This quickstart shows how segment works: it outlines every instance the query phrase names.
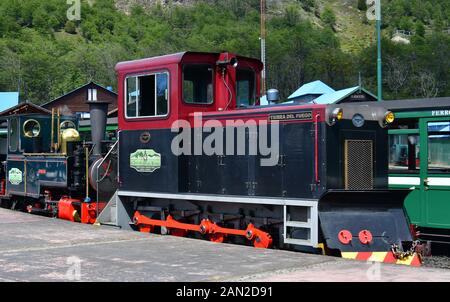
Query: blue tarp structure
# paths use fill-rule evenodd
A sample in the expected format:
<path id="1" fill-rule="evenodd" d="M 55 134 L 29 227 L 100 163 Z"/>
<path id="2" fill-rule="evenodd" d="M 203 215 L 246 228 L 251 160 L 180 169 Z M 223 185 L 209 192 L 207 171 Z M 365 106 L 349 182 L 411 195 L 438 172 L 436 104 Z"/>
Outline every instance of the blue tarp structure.
<path id="1" fill-rule="evenodd" d="M 17 92 L 0 92 L 0 112 L 2 112 L 19 104 L 19 93 Z"/>
<path id="2" fill-rule="evenodd" d="M 336 91 L 321 81 L 317 80 L 303 85 L 301 87 L 288 97 L 288 100 L 296 99 L 303 96 L 310 95 L 314 95 L 318 96 L 335 92 Z"/>
<path id="3" fill-rule="evenodd" d="M 260 104 L 261 106 L 265 106 L 268 105 L 267 95 L 265 95 L 261 97 L 260 100 Z"/>
<path id="4" fill-rule="evenodd" d="M 360 89 L 358 85 L 355 87 L 349 88 L 337 91 L 331 92 L 333 93 L 324 94 L 318 98 L 314 99 L 314 103 L 319 104 L 332 104 L 336 103 L 350 95 L 356 92 Z"/>

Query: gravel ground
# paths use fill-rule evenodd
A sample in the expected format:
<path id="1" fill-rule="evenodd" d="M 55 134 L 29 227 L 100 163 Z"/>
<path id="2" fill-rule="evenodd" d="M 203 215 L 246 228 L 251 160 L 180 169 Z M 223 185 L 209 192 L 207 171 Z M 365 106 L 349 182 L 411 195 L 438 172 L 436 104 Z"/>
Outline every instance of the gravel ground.
<path id="1" fill-rule="evenodd" d="M 446 244 L 444 244 L 432 243 L 431 250 L 433 256 L 423 258 L 423 266 L 428 267 L 434 268 L 449 269 L 450 271 L 450 245 Z"/>
<path id="2" fill-rule="evenodd" d="M 446 256 L 434 256 L 430 257 L 427 257 L 423 259 L 423 266 L 426 267 L 438 268 L 445 269 L 450 269 L 450 257 Z"/>

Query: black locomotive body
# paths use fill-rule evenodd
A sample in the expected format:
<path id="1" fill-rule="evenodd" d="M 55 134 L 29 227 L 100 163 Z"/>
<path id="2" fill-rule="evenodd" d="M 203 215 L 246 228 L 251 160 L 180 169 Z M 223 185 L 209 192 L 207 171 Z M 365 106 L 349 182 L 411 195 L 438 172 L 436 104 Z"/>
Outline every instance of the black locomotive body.
<path id="1" fill-rule="evenodd" d="M 131 221 L 142 231 L 149 231 L 201 237 L 220 242 L 225 241 L 251 242 L 258 247 L 276 246 L 282 248 L 298 250 L 316 250 L 320 248 L 343 254 L 350 252 L 389 252 L 394 245 L 409 246 L 413 240 L 403 206 L 403 201 L 408 192 L 387 190 L 387 126 L 393 116 L 381 106 L 377 109 L 349 104 L 340 106 L 310 105 L 286 105 L 258 106 L 261 65 L 258 61 L 229 54 L 182 53 L 174 55 L 122 63 L 117 66 L 119 82 L 119 188 L 115 201 L 117 207 L 116 224 L 128 229 Z M 153 91 L 136 93 L 149 78 L 155 87 Z M 192 78 L 193 61 L 197 66 L 205 66 L 204 73 L 199 72 L 197 78 Z M 272 158 L 274 154 L 259 152 L 259 147 L 264 146 L 266 151 L 276 145 L 276 162 Z M 249 236 L 232 230 L 258 231 L 261 236 Z M 144 108 L 145 101 L 156 107 L 149 111 Z M 164 74 L 167 81 L 158 82 L 159 74 Z M 215 96 L 209 101 L 204 97 L 207 92 Z M 245 147 L 238 150 L 239 142 L 244 142 Z M 268 165 L 261 164 L 264 160 L 273 162 Z M 164 109 L 157 114 L 161 105 Z"/>

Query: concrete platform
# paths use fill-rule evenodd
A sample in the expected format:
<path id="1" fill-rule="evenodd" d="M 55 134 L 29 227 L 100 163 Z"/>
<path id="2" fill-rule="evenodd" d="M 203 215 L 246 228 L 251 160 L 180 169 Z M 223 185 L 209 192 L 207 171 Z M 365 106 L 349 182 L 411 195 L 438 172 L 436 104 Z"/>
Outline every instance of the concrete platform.
<path id="1" fill-rule="evenodd" d="M 0 281 L 182 281 L 351 281 L 450 281 L 450 270 L 423 268 L 414 268 L 401 266 L 358 262 L 336 258 L 274 250 L 264 250 L 234 245 L 212 243 L 204 241 L 123 231 L 107 227 L 89 226 L 0 209 Z"/>

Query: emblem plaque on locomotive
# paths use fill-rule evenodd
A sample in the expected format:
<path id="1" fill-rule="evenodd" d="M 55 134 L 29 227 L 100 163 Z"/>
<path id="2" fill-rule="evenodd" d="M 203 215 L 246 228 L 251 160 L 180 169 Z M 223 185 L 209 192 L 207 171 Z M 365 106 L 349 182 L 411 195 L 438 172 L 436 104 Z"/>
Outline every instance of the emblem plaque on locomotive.
<path id="1" fill-rule="evenodd" d="M 140 149 L 130 155 L 130 167 L 141 173 L 151 173 L 161 168 L 161 154 L 158 153 L 151 149 L 149 150 L 144 149 Z"/>

